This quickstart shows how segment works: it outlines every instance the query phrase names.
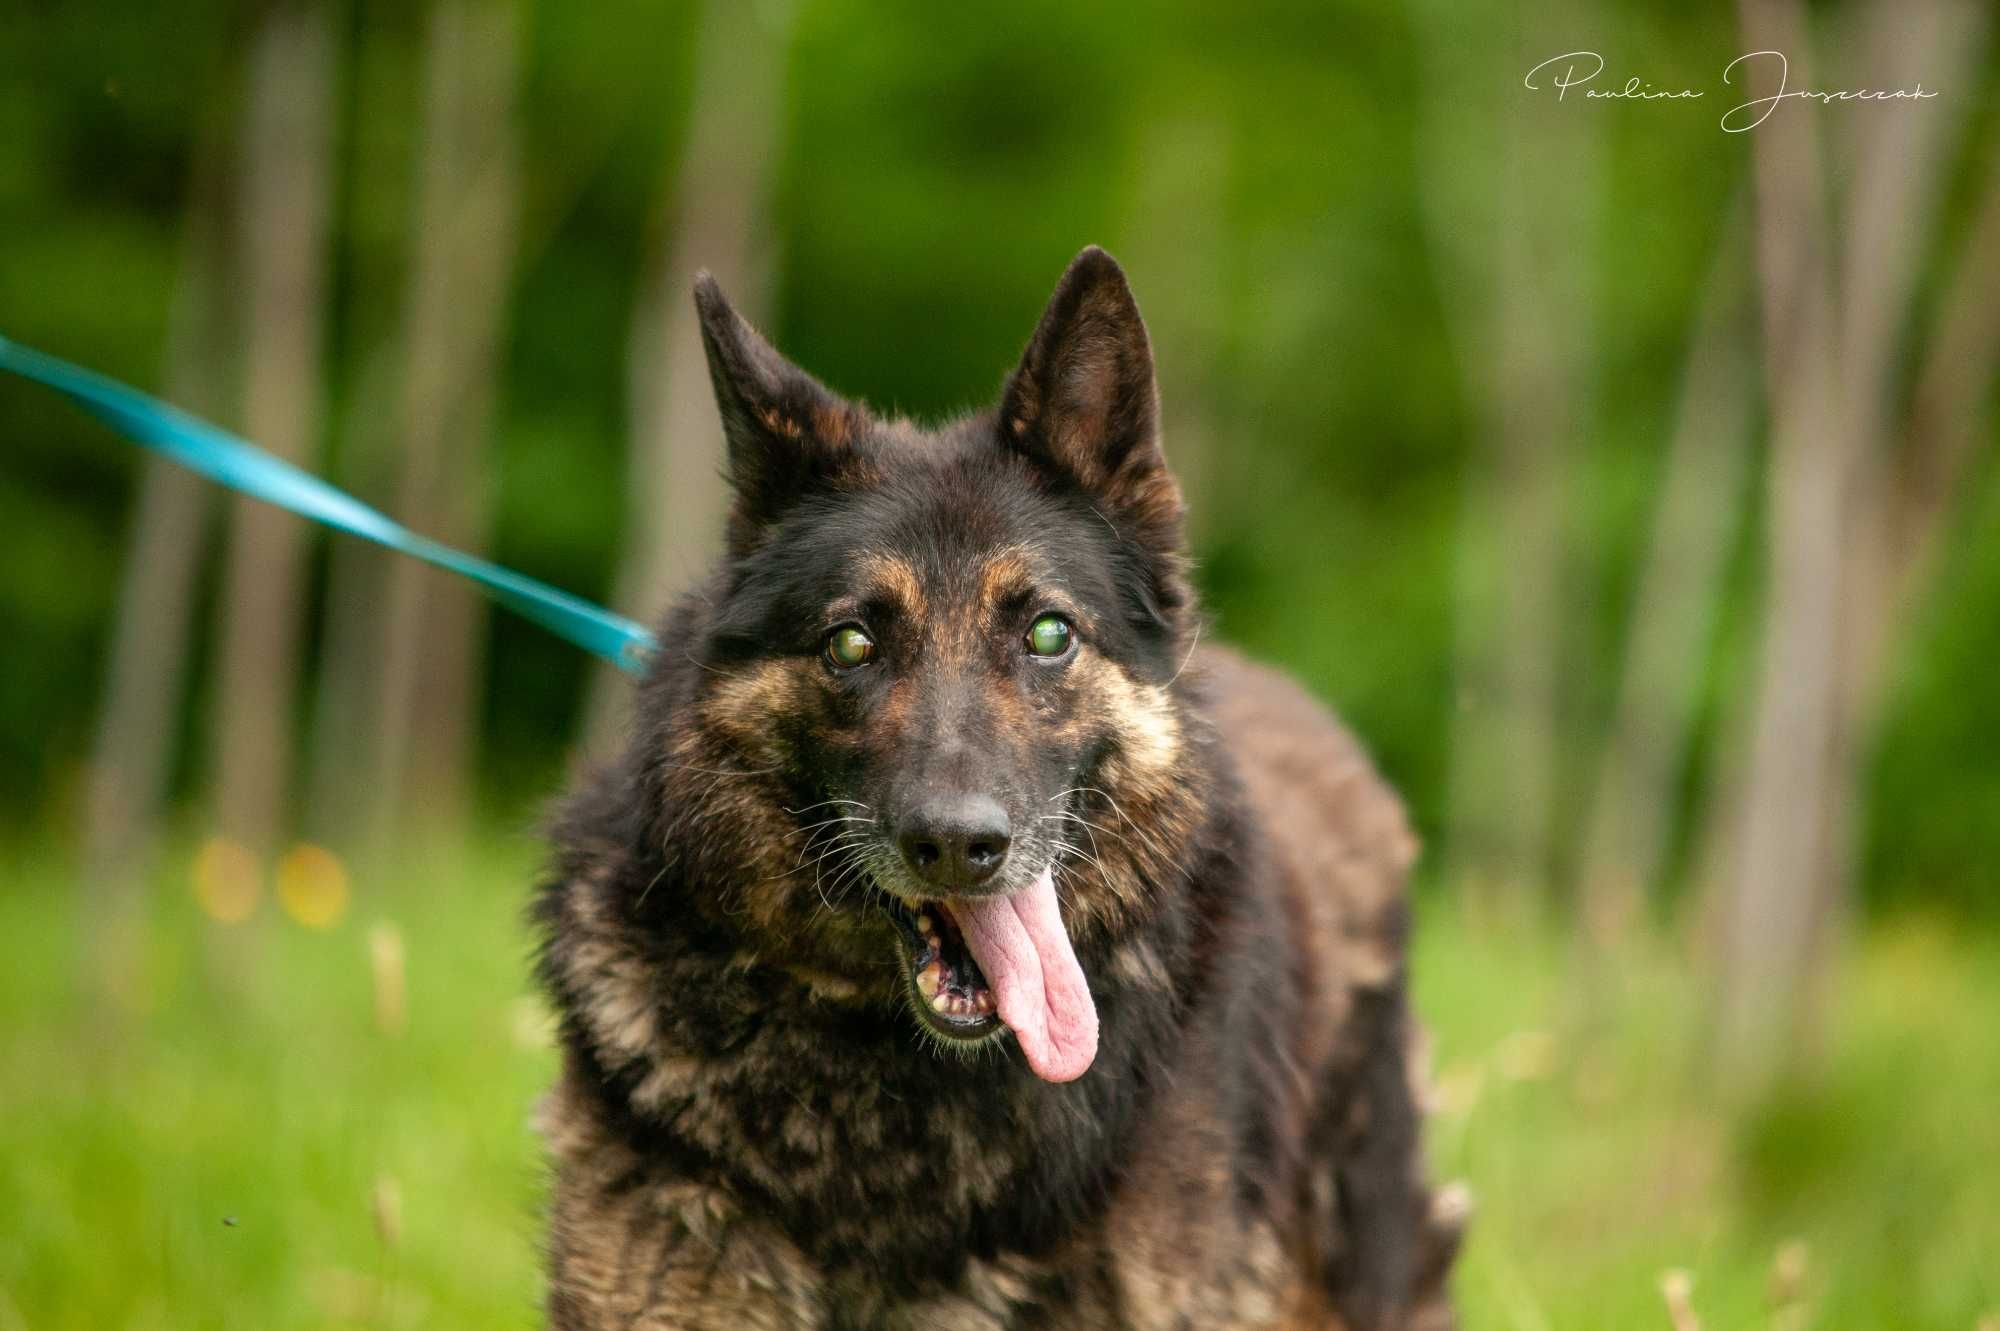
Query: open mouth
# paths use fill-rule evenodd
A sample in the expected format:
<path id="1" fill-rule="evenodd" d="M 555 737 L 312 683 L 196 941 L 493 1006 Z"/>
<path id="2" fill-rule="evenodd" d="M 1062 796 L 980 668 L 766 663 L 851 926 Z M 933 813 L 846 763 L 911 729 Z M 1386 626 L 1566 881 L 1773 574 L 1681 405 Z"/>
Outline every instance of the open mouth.
<path id="1" fill-rule="evenodd" d="M 1066 931 L 1053 878 L 1053 866 L 1047 866 L 1027 886 L 1007 894 L 982 894 L 910 904 L 891 897 L 885 905 L 904 941 L 907 993 L 920 1020 L 936 1035 L 955 1042 L 976 1043 L 1009 1029 L 1034 1075 L 1048 1082 L 1067 1082 L 1085 1073 L 1096 1055 L 1099 1021 L 1088 983 Z"/>
<path id="2" fill-rule="evenodd" d="M 938 1034 L 952 1040 L 975 1042 L 989 1038 L 1003 1029 L 992 988 L 965 943 L 957 918 L 943 901 L 929 901 L 913 907 L 893 899 L 887 907 L 902 936 L 907 961 L 906 976 L 913 1006 L 926 1025 Z"/>

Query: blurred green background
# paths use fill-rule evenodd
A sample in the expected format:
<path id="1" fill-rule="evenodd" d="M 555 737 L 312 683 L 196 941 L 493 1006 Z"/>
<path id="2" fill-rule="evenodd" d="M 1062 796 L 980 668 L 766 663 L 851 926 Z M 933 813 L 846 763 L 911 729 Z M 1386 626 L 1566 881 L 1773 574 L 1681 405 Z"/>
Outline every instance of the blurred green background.
<path id="1" fill-rule="evenodd" d="M 1155 336 L 1170 452 L 1189 488 L 1200 585 L 1221 635 L 1293 670 L 1349 719 L 1408 800 L 1425 843 L 1416 976 L 1438 1055 L 1437 1173 L 1467 1179 L 1481 1208 L 1459 1286 L 1468 1326 L 1981 1326 L 2000 1309 L 2000 969 L 2000 763 L 2000 496 L 1991 390 L 2000 312 L 2000 164 L 1992 16 L 1971 3 L 1522 5 L 1424 0 L 1124 7 L 789 3 L 17 3 L 0 58 L 0 333 L 120 377 L 246 432 L 422 529 L 642 618 L 656 615 L 712 549 L 719 440 L 686 317 L 690 276 L 707 265 L 782 349 L 840 391 L 931 420 L 991 399 L 1067 259 L 1093 241 L 1123 260 Z M 551 1066 L 518 918 L 536 862 L 535 817 L 578 760 L 618 742 L 621 689 L 574 650 L 422 570 L 186 483 L 43 390 L 0 380 L 0 994 L 0 1327 L 533 1325 L 538 1154 L 525 1117 Z M 1924 86 L 1929 101 L 1784 106 L 1752 133 L 1723 133 L 1728 61 L 1769 45 L 1789 51 L 1793 87 Z M 1522 86 L 1531 66 L 1571 50 L 1604 53 L 1603 89 L 1633 77 L 1703 99 L 1593 101 Z"/>

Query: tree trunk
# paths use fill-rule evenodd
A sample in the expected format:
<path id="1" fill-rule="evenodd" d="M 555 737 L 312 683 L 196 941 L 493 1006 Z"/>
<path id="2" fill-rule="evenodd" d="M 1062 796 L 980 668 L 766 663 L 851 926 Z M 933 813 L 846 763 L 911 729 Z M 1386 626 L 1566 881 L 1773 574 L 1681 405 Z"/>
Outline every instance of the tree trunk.
<path id="1" fill-rule="evenodd" d="M 1895 603 L 1905 611 L 1934 553 L 1937 538 L 1985 434 L 1978 427 L 2000 349 L 2000 154 L 1994 154 L 1974 224 L 1952 282 L 1946 282 L 1946 305 L 1938 318 L 1904 437 L 1901 465 L 1896 475 L 1888 541 L 1900 579 Z"/>
<path id="2" fill-rule="evenodd" d="M 245 428 L 250 439 L 282 458 L 310 466 L 319 419 L 322 296 L 326 272 L 334 47 L 328 11 L 318 3 L 273 7 L 261 21 L 252 53 L 243 214 L 246 295 Z M 302 602 L 307 529 L 299 519 L 267 505 L 241 498 L 233 505 L 216 703 L 217 817 L 223 834 L 267 855 L 283 833 L 292 774 L 293 710 L 304 609 Z"/>
<path id="3" fill-rule="evenodd" d="M 1936 189 L 1936 166 L 1951 116 L 1879 117 L 1865 125 L 1845 229 L 1845 258 L 1836 300 L 1816 119 L 1779 113 L 1755 130 L 1754 153 L 1767 384 L 1772 416 L 1770 548 L 1766 620 L 1749 751 L 1740 852 L 1721 919 L 1720 1057 L 1729 1080 L 1748 1092 L 1766 1085 L 1813 1043 L 1833 929 L 1847 901 L 1853 868 L 1861 719 L 1856 712 L 1857 680 L 1872 673 L 1873 636 L 1856 614 L 1881 578 L 1870 510 L 1883 488 L 1867 483 L 1889 432 L 1894 355 L 1916 273 L 1918 226 Z M 1872 78 L 1936 78 L 1939 64 L 1971 50 L 1972 11 L 1954 3 L 1877 8 Z M 1806 14 L 1796 0 L 1739 0 L 1747 49 L 1789 52 L 1788 86 L 1815 86 L 1804 56 L 1809 46 Z M 1748 72 L 1753 97 L 1774 91 L 1777 72 L 1768 58 Z"/>
<path id="4" fill-rule="evenodd" d="M 1864 480 L 1863 489 L 1878 498 L 1869 517 L 1879 569 L 1869 581 L 1870 596 L 1859 608 L 1858 668 L 1849 708 L 1858 721 L 1873 714 L 1888 649 L 1920 600 L 1934 567 L 1938 539 L 1952 512 L 1979 444 L 1990 439 L 1985 408 L 2000 350 L 2000 153 L 1992 154 L 1974 221 L 1944 290 L 1944 305 L 1935 320 L 1896 458 L 1883 458 Z"/>
<path id="5" fill-rule="evenodd" d="M 1891 443 L 1900 432 L 1895 417 L 1899 349 L 1919 276 L 1924 239 L 1968 105 L 1966 99 L 1938 100 L 1917 117 L 1876 117 L 1859 123 L 1854 179 L 1868 184 L 1853 191 L 1847 211 L 1847 243 L 1841 281 L 1844 304 L 1840 371 L 1849 400 L 1847 425 L 1859 435 L 1850 490 L 1844 583 L 1847 594 L 1843 654 L 1843 731 L 1856 761 L 1865 747 L 1894 603 L 1903 589 L 1901 560 L 1892 545 L 1897 511 Z M 1957 0 L 1930 0 L 1915 4 L 1877 1 L 1861 49 L 1870 53 L 1869 76 L 1884 79 L 1938 78 L 1945 87 L 1964 86 L 1974 80 L 1973 54 L 1985 48 L 1987 9 Z M 1973 270 L 1962 275 L 1974 290 L 1994 291 L 1994 275 Z M 1961 372 L 1977 375 L 1977 358 L 1966 361 Z"/>
<path id="6" fill-rule="evenodd" d="M 754 319 L 765 306 L 775 270 L 766 199 L 781 155 L 783 79 L 789 12 L 733 0 L 706 0 L 699 32 L 693 105 L 679 169 L 670 180 L 677 203 L 674 225 L 662 229 L 634 313 L 627 361 L 632 435 L 626 549 L 613 604 L 631 614 L 653 616 L 700 577 L 719 550 L 727 496 L 721 470 L 721 439 L 691 297 L 692 275 L 704 267 L 729 289 L 739 308 Z M 585 732 L 585 748 L 602 752 L 624 729 L 629 684 L 608 665 L 595 670 Z"/>
<path id="7" fill-rule="evenodd" d="M 487 455 L 513 264 L 518 202 L 517 147 L 513 121 L 519 35 L 512 7 L 475 0 L 445 0 L 433 12 L 428 51 L 424 132 L 407 325 L 401 472 L 394 506 L 398 520 L 448 543 L 475 550 L 483 548 L 487 525 Z M 375 844 L 399 824 L 447 834 L 467 816 L 486 604 L 466 583 L 411 560 L 397 560 L 389 574 L 376 725 Z"/>
<path id="8" fill-rule="evenodd" d="M 394 563 L 406 558 L 359 539 L 335 539 L 331 546 L 311 732 L 310 769 L 301 827 L 306 836 L 332 847 L 358 852 L 370 832 L 377 805 L 372 798 L 381 727 L 377 717 L 387 586 Z M 386 511 L 393 507 L 392 454 L 397 438 L 397 339 L 387 337 L 350 357 L 340 444 L 342 486 Z"/>
<path id="9" fill-rule="evenodd" d="M 1984 407 L 2000 354 L 2000 152 L 1993 156 L 1976 219 L 1955 270 L 1917 386 L 1885 521 L 1893 575 L 1881 632 L 1888 635 L 1899 617 L 1908 613 L 1934 562 L 1937 542 L 1981 442 L 1989 442 Z"/>
<path id="10" fill-rule="evenodd" d="M 93 896 L 93 918 L 107 919 L 119 913 L 148 871 L 167 795 L 187 675 L 195 589 L 210 510 L 208 482 L 168 459 L 146 454 L 128 542 L 104 701 L 88 769 L 83 835 L 85 882 Z M 178 277 L 169 326 L 164 392 L 167 399 L 201 416 L 227 416 L 228 379 L 235 357 L 229 334 L 226 120 L 212 115 L 197 139 Z"/>
<path id="11" fill-rule="evenodd" d="M 1739 208 L 1726 224 L 1696 317 L 1649 544 L 1632 611 L 1616 711 L 1594 784 L 1578 880 L 1580 926 L 1594 953 L 1615 951 L 1662 877 L 1671 830 L 1669 816 L 1686 761 L 1695 695 L 1707 659 L 1727 554 L 1742 523 L 1751 458 L 1753 383 L 1749 368 L 1743 213 Z"/>
<path id="12" fill-rule="evenodd" d="M 1555 867 L 1554 818 L 1564 734 L 1562 671 L 1568 617 L 1564 611 L 1563 493 L 1572 452 L 1590 414 L 1591 258 L 1603 194 L 1601 119 L 1490 82 L 1491 52 L 1518 48 L 1523 70 L 1535 63 L 1520 32 L 1506 24 L 1474 30 L 1461 10 L 1434 2 L 1427 7 L 1427 85 L 1435 90 L 1422 124 L 1431 149 L 1424 182 L 1428 218 L 1445 283 L 1459 293 L 1451 311 L 1479 435 L 1466 468 L 1455 613 L 1456 695 L 1443 852 L 1446 874 L 1482 918 L 1518 918 L 1546 907 Z M 1492 87 L 1492 102 L 1469 112 L 1460 89 Z"/>

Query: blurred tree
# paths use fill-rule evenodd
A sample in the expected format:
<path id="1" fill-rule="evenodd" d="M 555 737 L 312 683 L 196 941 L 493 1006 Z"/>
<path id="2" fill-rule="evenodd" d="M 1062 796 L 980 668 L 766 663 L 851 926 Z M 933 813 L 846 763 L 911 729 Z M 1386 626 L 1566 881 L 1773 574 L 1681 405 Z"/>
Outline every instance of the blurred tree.
<path id="1" fill-rule="evenodd" d="M 385 13 L 362 0 L 349 27 L 346 58 L 351 71 L 344 114 L 339 226 L 341 249 L 336 268 L 335 429 L 329 479 L 392 514 L 397 504 L 398 454 L 414 225 L 425 86 L 423 59 L 429 12 L 420 8 Z M 375 808 L 376 763 L 384 609 L 395 556 L 368 542 L 337 539 L 330 543 L 302 827 L 307 836 L 332 847 L 360 848 Z"/>
<path id="2" fill-rule="evenodd" d="M 1899 448 L 1893 457 L 1883 457 L 1864 489 L 1883 494 L 1877 540 L 1887 567 L 1874 602 L 1862 609 L 1871 630 L 1872 676 L 1880 673 L 1882 656 L 1903 630 L 1936 562 L 1938 539 L 1963 492 L 1980 444 L 1991 441 L 1991 415 L 1987 401 L 2000 359 L 2000 149 L 1988 148 L 1974 221 L 1944 287 L 1944 300 L 1926 340 L 1927 350 Z M 1873 701 L 1865 691 L 1860 702 Z"/>
<path id="3" fill-rule="evenodd" d="M 1467 394 L 1479 410 L 1478 438 L 1463 481 L 1454 661 L 1457 702 L 1448 790 L 1447 874 L 1480 911 L 1510 917 L 1547 907 L 1553 900 L 1559 762 L 1568 737 L 1560 706 L 1566 688 L 1564 566 L 1564 490 L 1591 417 L 1597 226 L 1606 191 L 1601 121 L 1480 76 L 1496 48 L 1511 52 L 1519 69 L 1531 69 L 1541 52 L 1513 14 L 1485 15 L 1479 35 L 1432 5 L 1425 13 L 1435 120 L 1427 142 L 1424 181 L 1439 264 L 1461 297 L 1452 310 Z M 1471 113 L 1459 88 L 1494 89 Z M 1493 128 L 1467 134 L 1457 122 L 1474 113 Z"/>
<path id="4" fill-rule="evenodd" d="M 1830 989 L 1829 941 L 1850 894 L 1862 805 L 1857 786 L 1866 723 L 1855 701 L 1866 693 L 1877 645 L 1862 611 L 1884 581 L 1875 513 L 1888 489 L 1870 481 L 1894 432 L 1894 373 L 1925 234 L 1916 222 L 1930 214 L 1964 102 L 1930 115 L 1874 117 L 1858 123 L 1855 184 L 1840 202 L 1844 249 L 1836 253 L 1817 119 L 1774 114 L 1753 136 L 1765 368 L 1772 426 L 1768 588 L 1745 784 L 1739 859 L 1728 882 L 1721 928 L 1720 1047 L 1726 1071 L 1747 1089 L 1761 1088 L 1810 1047 L 1819 1014 L 1814 999 Z M 1929 0 L 1917 6 L 1877 3 L 1848 35 L 1868 52 L 1873 76 L 1889 86 L 1966 77 L 1984 38 L 1984 12 L 1953 0 Z M 1790 52 L 1784 85 L 1815 87 L 1808 16 L 1798 0 L 1740 0 L 1741 23 L 1747 50 Z M 1753 96 L 1770 96 L 1782 77 L 1773 59 L 1761 58 L 1745 70 Z"/>
<path id="5" fill-rule="evenodd" d="M 793 5 L 705 0 L 697 43 L 687 135 L 678 164 L 664 179 L 662 195 L 673 199 L 672 224 L 658 227 L 633 313 L 626 354 L 629 454 L 624 549 L 613 603 L 640 617 L 655 615 L 702 575 L 719 550 L 726 505 L 721 439 L 691 297 L 692 276 L 703 267 L 713 273 L 748 319 L 763 320 L 775 274 L 774 235 L 765 212 L 782 147 L 785 98 L 784 75 Z M 619 736 L 630 684 L 608 666 L 596 668 L 585 728 L 585 749 L 600 753 Z"/>
<path id="6" fill-rule="evenodd" d="M 327 221 L 331 168 L 335 49 L 328 5 L 311 0 L 273 5 L 260 17 L 251 53 L 242 195 L 246 340 L 244 425 L 249 437 L 282 458 L 310 466 L 320 424 L 323 299 L 329 244 Z M 307 526 L 289 514 L 246 498 L 233 504 L 215 713 L 217 754 L 216 814 L 223 833 L 263 854 L 274 849 L 288 811 L 293 745 L 293 708 L 305 610 L 303 599 Z"/>
<path id="7" fill-rule="evenodd" d="M 311 729 L 311 748 L 302 831 L 317 842 L 338 847 L 361 847 L 376 809 L 371 793 L 377 777 L 377 707 L 381 702 L 379 654 L 384 641 L 383 616 L 391 570 L 402 558 L 368 542 L 336 539 L 329 550 L 326 594 Z M 339 436 L 340 468 L 337 483 L 393 513 L 399 369 L 400 338 L 387 336 L 351 353 Z"/>
<path id="8" fill-rule="evenodd" d="M 484 550 L 488 517 L 488 438 L 493 426 L 502 337 L 509 308 L 519 199 L 514 111 L 519 35 L 514 7 L 494 0 L 441 0 L 432 12 L 427 45 L 422 140 L 404 346 L 403 424 L 395 512 L 406 524 L 462 549 Z M 392 829 L 458 835 L 467 812 L 486 602 L 467 584 L 409 559 L 391 564 L 378 658 L 380 698 L 374 711 L 375 777 L 371 787 L 377 842 Z"/>
<path id="9" fill-rule="evenodd" d="M 1747 217 L 1739 206 L 1723 226 L 1689 345 L 1660 491 L 1624 650 L 1619 696 L 1591 789 L 1578 880 L 1579 921 L 1594 952 L 1614 952 L 1662 885 L 1670 844 L 1676 791 L 1684 781 L 1692 744 L 1697 692 L 1723 597 L 1727 556 L 1744 520 L 1750 471 L 1755 383 L 1749 323 Z"/>
<path id="10" fill-rule="evenodd" d="M 1227 501 L 1220 492 L 1227 473 L 1218 455 L 1216 406 L 1223 332 L 1217 325 L 1226 304 L 1223 276 L 1228 250 L 1221 184 L 1229 178 L 1228 135 L 1212 118 L 1168 116 L 1153 122 L 1141 147 L 1141 164 L 1125 260 L 1133 274 L 1143 275 L 1143 306 L 1162 384 L 1163 434 L 1172 464 L 1189 504 L 1190 541 L 1199 549 Z"/>
<path id="11" fill-rule="evenodd" d="M 147 454 L 130 527 L 102 708 L 90 759 L 82 835 L 86 882 L 99 896 L 99 918 L 112 919 L 145 874 L 168 796 L 174 749 L 184 710 L 198 576 L 213 501 L 210 483 L 165 458 Z M 168 339 L 163 394 L 196 414 L 227 418 L 232 367 L 240 360 L 230 315 L 230 127 L 230 102 L 221 98 L 201 126 L 194 155 Z"/>

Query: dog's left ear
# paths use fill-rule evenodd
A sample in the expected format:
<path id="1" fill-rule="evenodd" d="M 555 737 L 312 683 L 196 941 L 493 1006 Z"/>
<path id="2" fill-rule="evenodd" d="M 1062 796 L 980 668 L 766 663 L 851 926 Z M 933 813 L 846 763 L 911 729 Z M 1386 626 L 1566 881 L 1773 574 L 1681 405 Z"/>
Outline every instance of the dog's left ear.
<path id="1" fill-rule="evenodd" d="M 998 429 L 1004 443 L 1073 480 L 1092 495 L 1121 532 L 1144 548 L 1161 553 L 1178 553 L 1182 540 L 1183 500 L 1162 452 L 1153 360 L 1147 331 L 1122 269 L 1106 251 L 1092 245 L 1081 252 L 1064 273 L 1020 362 L 1003 389 Z"/>
<path id="2" fill-rule="evenodd" d="M 853 460 L 865 418 L 864 409 L 840 397 L 779 353 L 734 310 L 713 278 L 705 271 L 697 275 L 694 294 L 705 351 L 727 445 L 728 473 L 736 498 L 726 529 L 730 554 L 741 557 L 761 543 L 774 523 L 811 489 L 833 483 Z"/>

